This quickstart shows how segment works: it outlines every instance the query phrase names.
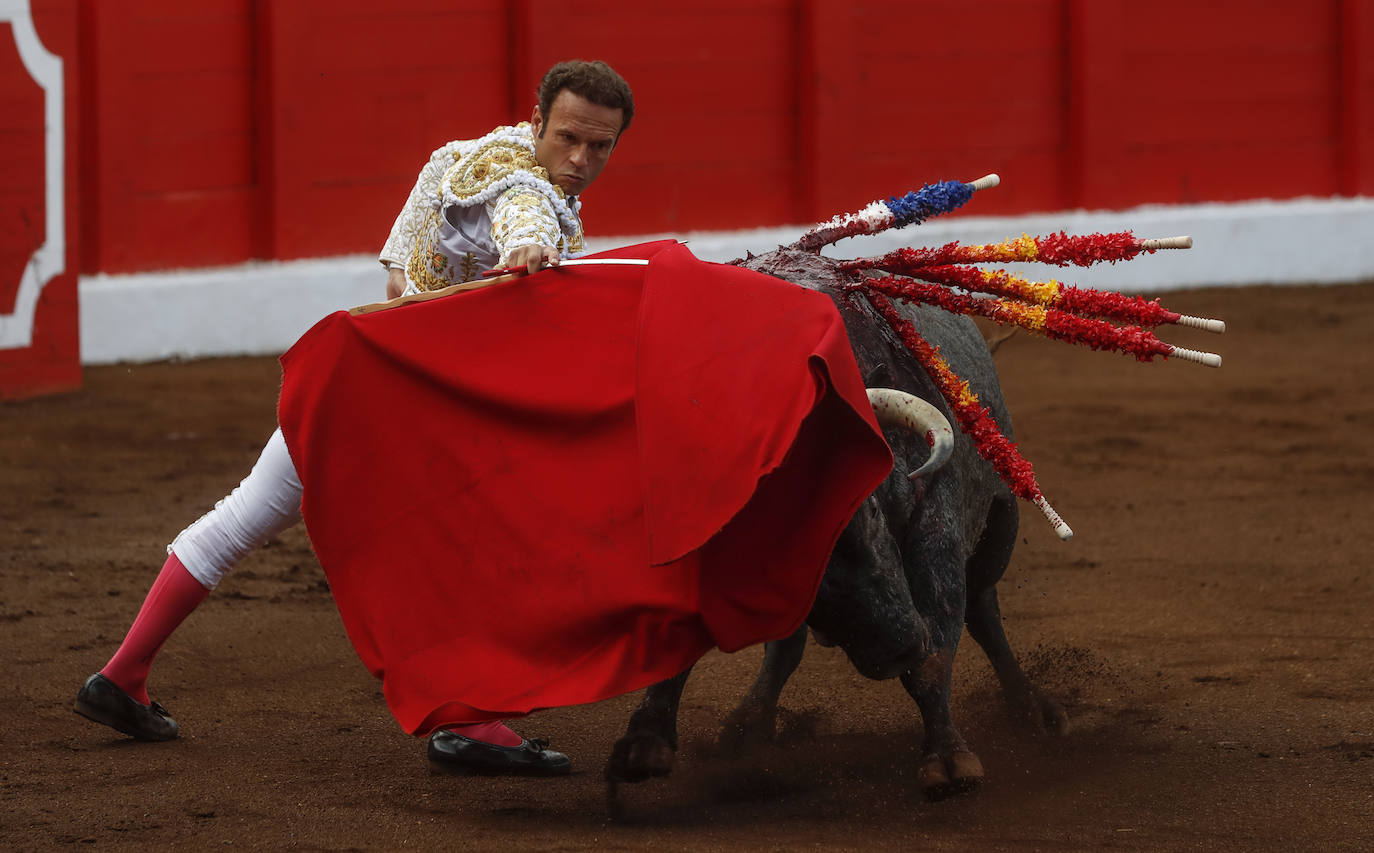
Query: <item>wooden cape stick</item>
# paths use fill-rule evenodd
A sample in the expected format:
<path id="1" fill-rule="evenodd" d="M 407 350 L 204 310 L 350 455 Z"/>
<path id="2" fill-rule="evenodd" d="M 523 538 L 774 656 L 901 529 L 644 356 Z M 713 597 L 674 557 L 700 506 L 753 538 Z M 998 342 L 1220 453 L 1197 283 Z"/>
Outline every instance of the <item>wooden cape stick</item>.
<path id="1" fill-rule="evenodd" d="M 409 304 L 426 301 L 509 281 L 520 278 L 524 275 L 513 273 L 482 280 L 459 283 L 438 290 L 416 293 L 381 302 L 358 306 L 349 310 L 350 315 L 356 316 L 387 310 Z M 561 261 L 557 266 L 545 269 L 558 269 L 565 266 L 600 265 L 632 265 L 645 266 L 650 262 L 646 259 L 608 259 L 573 259 Z"/>

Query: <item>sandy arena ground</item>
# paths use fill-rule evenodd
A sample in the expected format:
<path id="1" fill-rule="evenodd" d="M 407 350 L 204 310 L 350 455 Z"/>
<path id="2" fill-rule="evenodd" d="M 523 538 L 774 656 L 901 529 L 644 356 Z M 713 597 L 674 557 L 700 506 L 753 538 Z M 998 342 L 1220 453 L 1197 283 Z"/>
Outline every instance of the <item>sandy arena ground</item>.
<path id="1" fill-rule="evenodd" d="M 0 406 L 0 634 L 5 662 L 0 720 L 0 849 L 296 847 L 304 849 L 645 850 L 1350 851 L 1374 849 L 1374 502 L 1374 286 L 1195 290 L 1163 295 L 1166 306 L 1228 321 L 1224 337 L 1166 327 L 1162 338 L 1224 355 L 1220 371 L 1175 361 L 1151 365 L 1016 335 L 996 352 L 1021 444 L 1048 496 L 1078 535 L 1062 544 L 1033 510 L 1023 512 L 1021 543 L 1001 592 L 1009 634 L 1031 672 L 1066 704 L 1075 728 L 1061 740 L 1018 739 L 999 710 L 990 668 L 970 641 L 957 662 L 955 715 L 989 775 L 975 795 L 928 804 L 914 788 L 921 721 L 898 683 L 862 680 L 838 651 L 813 646 L 782 700 L 789 711 L 780 743 L 742 756 L 712 751 L 717 725 L 752 678 L 760 650 L 707 657 L 686 694 L 678 773 L 622 792 L 625 820 L 608 819 L 601 768 L 637 697 L 545 713 L 516 724 L 573 755 L 575 775 L 559 780 L 472 779 L 430 774 L 421 743 L 400 732 L 349 645 L 304 532 L 298 527 L 247 560 L 177 632 L 156 663 L 151 687 L 182 724 L 183 738 L 167 744 L 138 744 L 72 714 L 71 702 L 83 678 L 106 662 L 136 612 L 173 536 L 239 481 L 273 427 L 278 368 L 271 358 L 89 368 L 81 393 Z"/>

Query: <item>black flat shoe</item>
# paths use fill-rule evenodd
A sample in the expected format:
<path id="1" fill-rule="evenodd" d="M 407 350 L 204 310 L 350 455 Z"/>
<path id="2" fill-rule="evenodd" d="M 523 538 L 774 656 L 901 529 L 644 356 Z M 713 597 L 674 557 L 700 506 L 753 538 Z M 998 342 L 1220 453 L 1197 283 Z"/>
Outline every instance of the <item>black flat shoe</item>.
<path id="1" fill-rule="evenodd" d="M 165 741 L 178 738 L 178 726 L 167 710 L 156 702 L 146 705 L 141 704 L 99 672 L 87 678 L 79 692 L 74 705 L 75 712 L 91 720 L 106 725 L 134 738 L 146 741 Z"/>
<path id="2" fill-rule="evenodd" d="M 553 776 L 568 775 L 571 769 L 570 759 L 564 754 L 546 749 L 547 741 L 524 739 L 519 746 L 506 747 L 475 740 L 441 729 L 429 737 L 427 755 L 433 766 L 446 772 L 461 774 Z"/>

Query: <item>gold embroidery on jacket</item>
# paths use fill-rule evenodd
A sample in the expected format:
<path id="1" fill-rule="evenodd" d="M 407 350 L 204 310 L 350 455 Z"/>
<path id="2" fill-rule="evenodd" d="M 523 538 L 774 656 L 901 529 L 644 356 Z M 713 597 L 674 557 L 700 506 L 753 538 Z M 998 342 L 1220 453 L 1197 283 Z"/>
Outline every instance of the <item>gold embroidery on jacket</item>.
<path id="1" fill-rule="evenodd" d="M 476 257 L 474 253 L 469 251 L 465 253 L 461 265 L 462 282 L 469 282 L 476 278 L 478 270 L 478 266 Z"/>
<path id="2" fill-rule="evenodd" d="M 526 172 L 553 187 L 559 199 L 565 199 L 562 189 L 552 184 L 549 174 L 537 161 L 533 152 L 516 142 L 502 139 L 496 139 L 487 143 L 471 154 L 455 163 L 445 176 L 446 187 L 459 202 L 476 196 L 494 183 L 519 172 Z"/>
<path id="3" fill-rule="evenodd" d="M 407 262 L 406 273 L 419 290 L 425 291 L 437 290 L 455 283 L 448 260 L 437 243 L 439 212 L 431 209 L 426 215 L 419 234 L 420 238 L 414 243 L 411 255 Z"/>
<path id="4" fill-rule="evenodd" d="M 501 263 L 512 250 L 528 245 L 548 245 L 560 250 L 560 254 L 577 253 L 584 250 L 584 240 L 575 202 L 570 203 L 562 189 L 551 182 L 547 170 L 539 165 L 529 145 L 505 135 L 493 138 L 456 160 L 445 170 L 436 189 L 439 199 L 473 205 L 487 203 L 491 212 L 492 238 L 502 253 Z M 470 253 L 451 263 L 441 250 L 438 237 L 441 213 L 431 208 L 416 218 L 412 226 L 415 237 L 405 270 L 418 289 L 429 291 L 476 278 L 479 272 L 476 256 Z M 529 137 L 529 125 L 521 124 L 512 129 Z M 566 233 L 560 218 L 559 209 L 569 214 Z M 504 189 L 496 189 L 497 183 L 508 181 Z"/>

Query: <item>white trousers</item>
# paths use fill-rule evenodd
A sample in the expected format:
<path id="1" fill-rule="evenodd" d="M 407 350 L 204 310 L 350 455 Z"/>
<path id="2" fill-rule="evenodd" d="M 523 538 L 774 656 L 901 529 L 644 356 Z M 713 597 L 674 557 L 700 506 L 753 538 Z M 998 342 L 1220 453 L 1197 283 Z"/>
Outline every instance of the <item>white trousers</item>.
<path id="1" fill-rule="evenodd" d="M 230 569 L 248 553 L 300 521 L 301 485 L 279 427 L 269 439 L 253 469 L 228 496 L 216 503 L 215 507 L 180 533 L 168 547 L 168 553 L 174 553 L 194 578 L 208 589 L 213 589 Z"/>

